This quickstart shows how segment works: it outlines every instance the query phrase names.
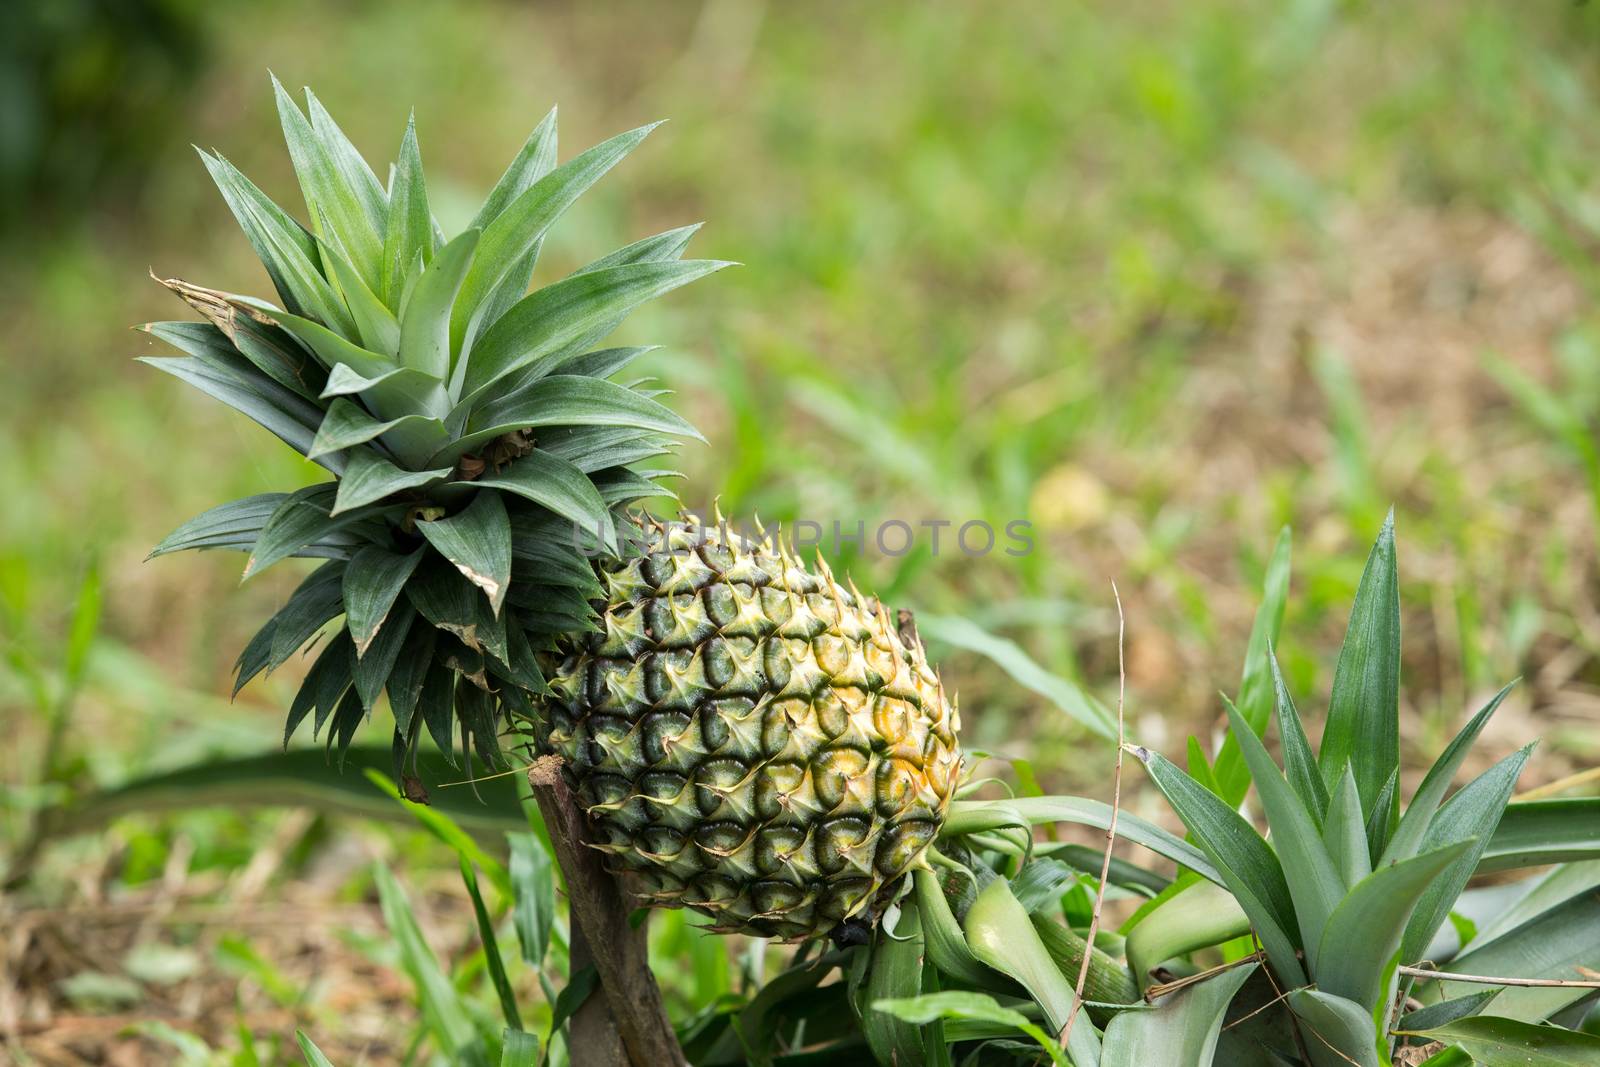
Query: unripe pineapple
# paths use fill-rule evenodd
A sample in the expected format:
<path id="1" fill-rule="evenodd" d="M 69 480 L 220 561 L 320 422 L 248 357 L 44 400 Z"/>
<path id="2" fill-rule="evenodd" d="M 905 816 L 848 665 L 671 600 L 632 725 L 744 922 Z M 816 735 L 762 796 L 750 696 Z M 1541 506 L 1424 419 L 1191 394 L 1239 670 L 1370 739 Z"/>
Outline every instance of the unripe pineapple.
<path id="1" fill-rule="evenodd" d="M 914 634 L 903 639 L 882 605 L 838 584 L 823 563 L 819 575 L 808 572 L 777 537 L 773 544 L 693 522 L 646 526 L 651 540 L 643 556 L 601 569 L 606 591 L 600 631 L 559 641 L 566 654 L 551 675 L 541 742 L 562 756 L 616 869 L 637 873 L 646 900 L 663 905 L 689 905 L 717 919 L 716 928 L 798 940 L 827 932 L 894 886 L 934 839 L 944 818 L 958 775 L 957 717 Z"/>
<path id="2" fill-rule="evenodd" d="M 560 754 L 617 867 L 637 872 L 651 901 L 700 907 L 722 927 L 796 938 L 825 932 L 890 889 L 937 833 L 958 771 L 954 715 L 916 642 L 908 649 L 880 606 L 804 570 L 788 553 L 720 535 L 693 545 L 680 530 L 645 522 L 644 554 L 622 563 L 630 503 L 667 494 L 655 480 L 672 472 L 635 468 L 697 432 L 641 382 L 611 380 L 646 349 L 595 347 L 639 304 L 727 265 L 680 258 L 695 226 L 644 238 L 528 293 L 546 233 L 577 197 L 646 136 L 649 126 L 617 136 L 557 167 L 555 113 L 538 126 L 465 231 L 447 241 L 430 212 L 415 130 L 408 127 L 387 183 L 381 183 L 313 95 L 304 111 L 274 82 L 280 114 L 311 227 L 303 226 L 218 155 L 201 155 L 277 290 L 280 305 L 173 280 L 164 283 L 207 320 L 150 324 L 144 328 L 185 355 L 145 360 L 251 417 L 333 476 L 292 493 L 267 493 L 216 507 L 177 529 L 153 553 L 220 548 L 248 551 L 246 578 L 289 556 L 323 559 L 238 658 L 238 687 L 312 643 L 321 647 L 289 711 L 286 739 L 305 718 L 342 752 L 385 694 L 393 714 L 396 774 L 416 799 L 426 792 L 407 772 L 425 732 L 447 755 L 504 767 L 500 736 L 508 729 Z M 592 559 L 579 532 L 596 538 L 602 555 Z"/>

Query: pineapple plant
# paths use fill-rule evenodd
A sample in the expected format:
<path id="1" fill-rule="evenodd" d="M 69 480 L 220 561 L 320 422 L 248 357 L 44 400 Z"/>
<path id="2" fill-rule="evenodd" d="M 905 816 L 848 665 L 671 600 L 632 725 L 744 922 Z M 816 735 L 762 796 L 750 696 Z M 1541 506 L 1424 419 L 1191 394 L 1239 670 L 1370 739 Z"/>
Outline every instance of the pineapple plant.
<path id="1" fill-rule="evenodd" d="M 292 556 L 323 559 L 239 654 L 235 690 L 317 641 L 316 655 L 288 712 L 285 741 L 307 721 L 341 756 L 385 695 L 392 713 L 394 766 L 412 799 L 426 799 L 416 760 L 424 734 L 450 757 L 503 769 L 506 733 L 559 757 L 613 870 L 632 873 L 647 903 L 700 909 L 723 930 L 806 940 L 879 913 L 939 832 L 960 771 L 956 715 L 913 632 L 902 633 L 881 604 L 804 565 L 783 545 L 634 513 L 638 501 L 662 495 L 666 471 L 643 466 L 697 433 L 643 380 L 615 380 L 647 348 L 597 346 L 636 306 L 728 265 L 681 258 L 695 226 L 646 237 L 529 293 L 543 241 L 564 210 L 651 132 L 648 126 L 619 135 L 558 166 L 555 112 L 537 127 L 463 233 L 447 238 L 431 214 L 414 120 L 383 183 L 311 92 L 304 111 L 274 78 L 277 106 L 310 226 L 277 205 L 218 153 L 200 155 L 276 288 L 277 302 L 165 280 L 204 321 L 154 322 L 142 328 L 183 354 L 144 360 L 247 415 L 326 471 L 328 479 L 290 493 L 265 493 L 215 507 L 173 531 L 153 552 L 224 548 L 247 552 L 246 578 Z"/>
<path id="2" fill-rule="evenodd" d="M 447 240 L 431 216 L 414 125 L 382 183 L 311 93 L 303 110 L 273 82 L 309 225 L 299 223 L 215 152 L 201 156 L 272 280 L 277 302 L 165 281 L 202 319 L 143 327 L 183 354 L 146 361 L 256 420 L 330 475 L 316 485 L 222 504 L 178 528 L 154 550 L 231 549 L 247 553 L 246 578 L 292 556 L 322 560 L 239 655 L 239 688 L 312 644 L 315 656 L 288 713 L 285 741 L 307 722 L 343 760 L 361 723 L 386 700 L 393 718 L 392 761 L 410 799 L 426 800 L 420 767 L 425 737 L 453 763 L 507 767 L 507 739 L 555 762 L 588 819 L 588 842 L 647 904 L 696 908 L 719 930 L 802 942 L 788 969 L 743 1003 L 709 1006 L 649 1058 L 624 1039 L 634 1062 L 692 1062 L 770 1064 L 791 1051 L 908 1064 L 972 1063 L 1361 1065 L 1529 1062 L 1553 1049 L 1572 1062 L 1600 1062 L 1586 969 L 1600 965 L 1592 801 L 1511 802 L 1527 751 L 1514 753 L 1451 795 L 1451 781 L 1502 697 L 1474 716 L 1403 806 L 1398 765 L 1399 622 L 1392 528 L 1385 526 L 1358 591 L 1319 752 L 1314 753 L 1270 650 L 1287 582 L 1287 543 L 1277 555 L 1225 745 L 1213 766 L 1192 743 L 1188 773 L 1145 748 L 1131 747 L 1186 828 L 1189 840 L 1099 801 L 1063 796 L 959 797 L 958 717 L 912 628 L 821 565 L 809 570 L 781 540 L 636 511 L 670 473 L 647 465 L 696 433 L 645 380 L 615 380 L 645 349 L 597 347 L 635 306 L 726 266 L 682 257 L 693 226 L 648 237 L 528 293 L 545 235 L 570 204 L 650 132 L 626 132 L 557 167 L 555 114 L 539 125 L 464 232 Z M 1175 874 L 1034 834 L 1061 821 L 1108 829 L 1177 866 Z M 1555 863 L 1513 895 L 1474 896 L 1473 874 Z M 1116 930 L 1095 927 L 1088 888 L 1143 902 Z M 508 996 L 503 1047 L 530 1048 Z M 1267 819 L 1264 836 L 1239 811 L 1252 785 Z M 1281 733 L 1281 770 L 1260 741 L 1273 720 Z M 482 1054 L 494 1036 L 450 1034 Z M 504 800 L 509 829 L 524 817 Z"/>

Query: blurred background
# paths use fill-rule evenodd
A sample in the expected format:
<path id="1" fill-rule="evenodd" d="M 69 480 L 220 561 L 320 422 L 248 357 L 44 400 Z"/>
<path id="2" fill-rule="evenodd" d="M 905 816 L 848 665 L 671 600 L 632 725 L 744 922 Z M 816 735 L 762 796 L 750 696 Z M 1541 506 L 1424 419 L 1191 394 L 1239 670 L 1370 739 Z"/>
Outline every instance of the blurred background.
<path id="1" fill-rule="evenodd" d="M 705 219 L 695 252 L 745 263 L 643 310 L 620 336 L 666 343 L 649 363 L 712 443 L 683 450 L 684 502 L 773 519 L 1032 522 L 1031 556 L 845 553 L 832 561 L 892 603 L 976 624 L 935 645 L 946 681 L 960 691 L 967 746 L 1027 760 L 1046 791 L 1105 794 L 1115 747 L 1082 725 L 1084 702 L 1114 703 L 1119 675 L 1114 580 L 1125 612 L 1128 731 L 1176 756 L 1191 731 L 1214 756 L 1221 690 L 1235 690 L 1272 543 L 1290 525 L 1296 562 L 1280 652 L 1301 705 L 1317 721 L 1362 563 L 1391 503 L 1397 512 L 1406 650 L 1402 703 L 1408 764 L 1424 766 L 1462 720 L 1507 679 L 1524 678 L 1480 751 L 1486 761 L 1542 736 L 1524 790 L 1584 770 L 1600 758 L 1600 559 L 1600 186 L 1600 10 L 1561 1 L 1391 5 L 1331 0 L 1129 4 L 580 3 L 65 0 L 0 10 L 0 722 L 0 868 L 24 853 L 35 813 L 85 791 L 209 756 L 270 750 L 297 680 L 289 669 L 228 701 L 233 657 L 300 577 L 289 567 L 242 587 L 234 554 L 142 560 L 172 526 L 218 501 L 317 481 L 315 470 L 251 423 L 131 360 L 152 347 L 130 324 L 187 314 L 147 273 L 264 294 L 267 281 L 189 145 L 215 146 L 292 211 L 300 206 L 266 77 L 312 86 L 381 173 L 414 106 L 435 209 L 454 233 L 545 110 L 560 105 L 564 155 L 657 117 L 672 119 L 557 226 L 540 272 L 546 280 L 636 236 Z M 375 856 L 397 863 L 440 955 L 462 959 L 477 942 L 451 854 L 424 834 L 306 810 L 222 808 L 124 818 L 40 850 L 29 883 L 0 898 L 0 1061 L 24 1063 L 220 1063 L 287 1062 L 293 1026 L 306 1026 L 338 1063 L 401 1063 L 414 1010 L 384 946 L 367 869 Z M 668 994 L 694 1001 L 726 981 L 700 963 L 731 948 L 678 925 L 666 929 L 695 963 Z"/>

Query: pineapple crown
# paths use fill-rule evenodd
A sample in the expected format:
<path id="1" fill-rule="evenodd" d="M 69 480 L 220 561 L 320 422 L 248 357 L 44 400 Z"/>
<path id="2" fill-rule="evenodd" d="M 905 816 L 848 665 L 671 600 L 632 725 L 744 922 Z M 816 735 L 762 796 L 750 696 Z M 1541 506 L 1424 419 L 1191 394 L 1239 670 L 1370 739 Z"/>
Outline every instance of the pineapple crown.
<path id="1" fill-rule="evenodd" d="M 618 135 L 556 167 L 556 111 L 536 127 L 464 232 L 447 240 L 430 211 L 413 117 L 385 187 L 309 89 L 304 112 L 274 78 L 277 109 L 311 224 L 308 230 L 216 152 L 199 154 L 270 277 L 281 305 L 172 280 L 162 281 L 206 320 L 150 323 L 141 328 L 185 354 L 144 360 L 248 416 L 333 476 L 292 493 L 265 493 L 217 506 L 177 528 L 151 556 L 193 548 L 247 551 L 246 578 L 288 557 L 324 558 L 237 659 L 235 692 L 324 632 L 328 635 L 289 711 L 285 742 L 308 715 L 343 756 L 358 725 L 386 690 L 394 716 L 397 774 L 426 730 L 453 760 L 454 737 L 493 767 L 504 763 L 496 738 L 501 721 L 533 715 L 532 698 L 546 688 L 536 655 L 558 636 L 592 629 L 598 585 L 591 547 L 615 553 L 630 502 L 667 493 L 655 480 L 673 473 L 634 466 L 670 452 L 677 437 L 702 437 L 640 381 L 612 380 L 648 348 L 596 348 L 636 306 L 728 264 L 680 258 L 696 226 L 674 229 L 623 247 L 557 281 L 528 292 L 544 238 L 566 208 L 649 134 L 653 124 Z"/>

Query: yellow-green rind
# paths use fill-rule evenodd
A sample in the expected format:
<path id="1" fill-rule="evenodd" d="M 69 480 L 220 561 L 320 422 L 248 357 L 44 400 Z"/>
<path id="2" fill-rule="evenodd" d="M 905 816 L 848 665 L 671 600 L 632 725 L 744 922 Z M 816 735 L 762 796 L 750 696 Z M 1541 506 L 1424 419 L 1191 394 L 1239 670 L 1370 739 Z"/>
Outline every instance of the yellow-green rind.
<path id="1" fill-rule="evenodd" d="M 823 935 L 867 907 L 917 863 L 944 821 L 959 772 L 958 714 L 914 636 L 909 647 L 881 604 L 804 567 L 780 542 L 744 538 L 724 529 L 687 523 L 652 526 L 653 542 L 643 556 L 610 566 L 601 577 L 608 591 L 598 633 L 574 640 L 551 677 L 542 747 L 559 755 L 613 870 L 632 875 L 631 885 L 651 905 L 691 907 L 715 918 L 717 930 L 796 940 Z"/>

